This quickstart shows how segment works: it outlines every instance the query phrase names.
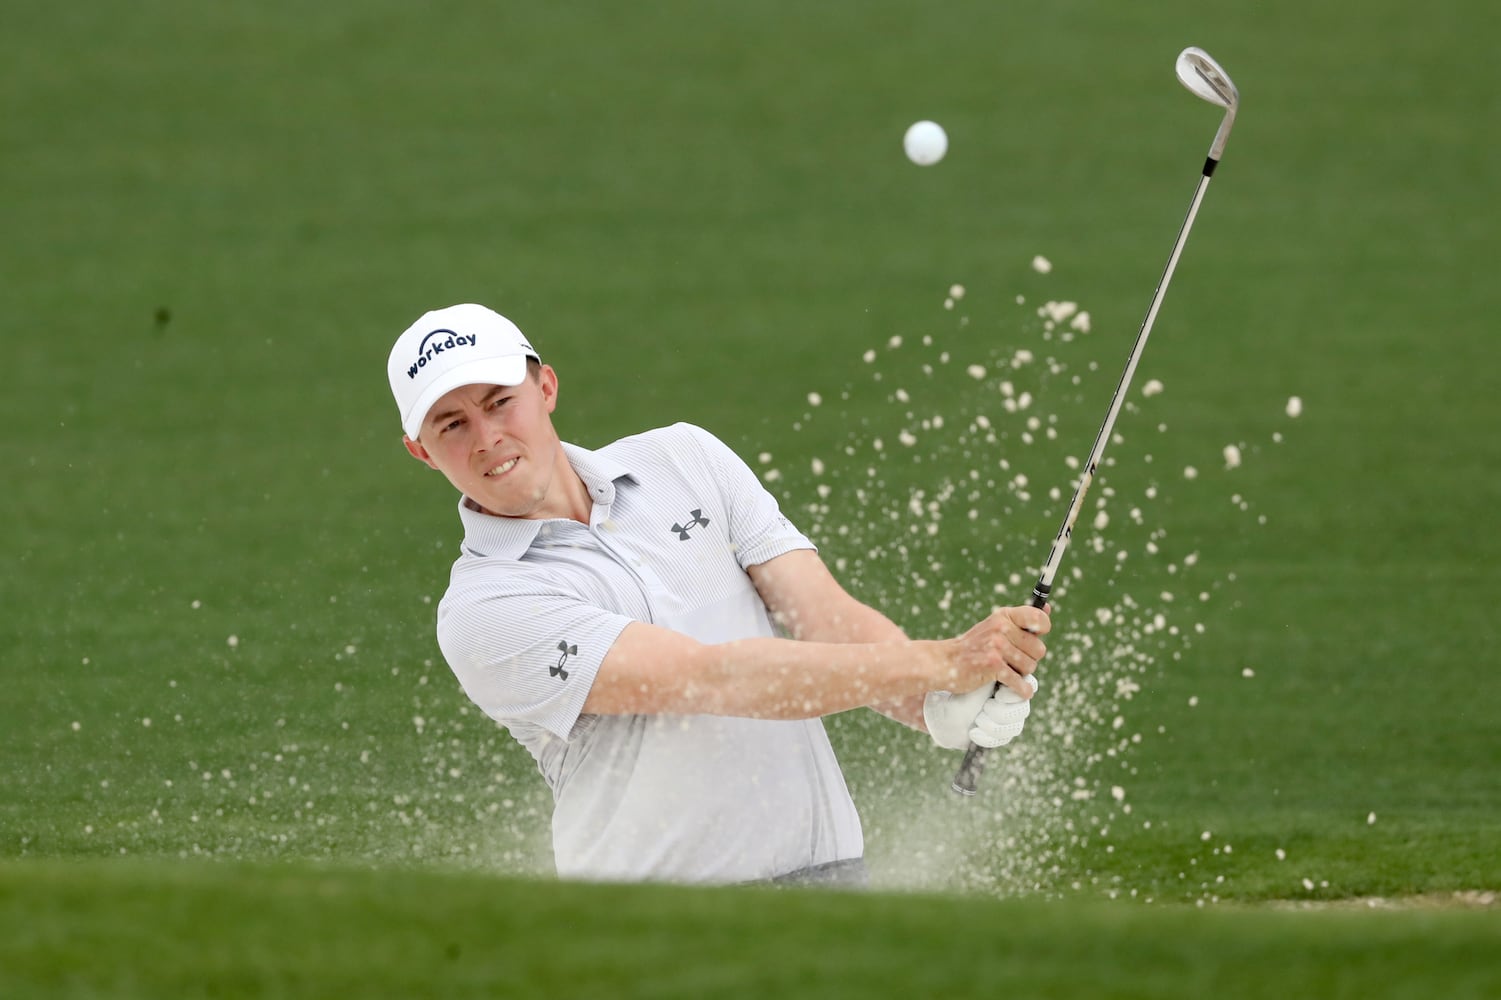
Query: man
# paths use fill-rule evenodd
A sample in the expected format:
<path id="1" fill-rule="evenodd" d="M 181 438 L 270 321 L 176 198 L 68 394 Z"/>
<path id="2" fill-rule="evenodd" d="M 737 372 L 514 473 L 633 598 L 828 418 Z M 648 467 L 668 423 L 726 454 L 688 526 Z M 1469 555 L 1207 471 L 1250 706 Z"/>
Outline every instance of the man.
<path id="1" fill-rule="evenodd" d="M 388 373 L 410 454 L 444 475 L 459 492 L 464 541 L 436 620 L 439 647 L 469 697 L 531 752 L 554 795 L 553 844 L 557 872 L 567 878 L 727 883 L 769 880 L 861 882 L 864 877 L 861 825 L 821 722 L 822 716 L 866 705 L 931 735 L 942 746 L 1001 745 L 1021 733 L 1049 625 L 1046 612 L 1029 607 L 1001 608 L 956 639 L 911 642 L 891 620 L 847 594 L 748 467 L 710 433 L 684 423 L 651 431 L 590 451 L 561 442 L 550 419 L 559 399 L 559 378 L 511 321 L 482 306 L 467 303 L 427 313 L 401 335 L 389 356 Z"/>

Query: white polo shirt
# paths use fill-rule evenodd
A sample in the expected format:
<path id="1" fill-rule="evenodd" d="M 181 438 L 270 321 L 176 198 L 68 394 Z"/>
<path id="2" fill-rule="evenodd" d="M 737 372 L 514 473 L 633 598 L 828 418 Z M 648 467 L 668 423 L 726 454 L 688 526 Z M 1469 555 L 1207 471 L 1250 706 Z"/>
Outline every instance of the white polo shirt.
<path id="1" fill-rule="evenodd" d="M 860 823 L 821 720 L 775 721 L 700 715 L 580 715 L 594 678 L 615 637 L 632 621 L 652 622 L 709 643 L 776 634 L 765 606 L 745 570 L 791 550 L 814 547 L 786 518 L 753 473 L 728 447 L 702 428 L 679 424 L 623 439 L 594 452 L 564 444 L 566 454 L 594 501 L 590 523 L 493 517 L 459 502 L 466 535 L 436 622 L 442 652 L 469 697 L 531 751 L 554 794 L 553 847 L 559 876 L 584 879 L 734 882 L 761 879 L 863 855 Z"/>

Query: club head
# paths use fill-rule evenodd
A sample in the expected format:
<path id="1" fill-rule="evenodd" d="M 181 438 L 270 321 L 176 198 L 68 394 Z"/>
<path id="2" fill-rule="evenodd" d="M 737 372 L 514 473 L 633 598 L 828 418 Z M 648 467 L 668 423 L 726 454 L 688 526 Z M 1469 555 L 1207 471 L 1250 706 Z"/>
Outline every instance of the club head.
<path id="1" fill-rule="evenodd" d="M 1202 99 L 1226 109 L 1234 109 L 1239 101 L 1238 91 L 1224 70 L 1207 52 L 1197 47 L 1188 47 L 1179 55 L 1176 64 L 1177 76 L 1184 86 Z"/>
<path id="2" fill-rule="evenodd" d="M 1186 88 L 1202 99 L 1225 109 L 1225 114 L 1210 149 L 1206 169 L 1207 177 L 1221 157 L 1236 115 L 1239 103 L 1238 90 L 1220 65 L 1201 48 L 1188 47 L 1179 54 L 1176 64 L 1176 75 Z"/>

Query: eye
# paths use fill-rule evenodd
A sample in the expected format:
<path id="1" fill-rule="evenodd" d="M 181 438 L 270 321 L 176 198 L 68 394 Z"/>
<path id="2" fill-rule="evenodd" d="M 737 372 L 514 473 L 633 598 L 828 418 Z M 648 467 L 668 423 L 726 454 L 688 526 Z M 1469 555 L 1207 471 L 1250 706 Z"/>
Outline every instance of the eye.
<path id="1" fill-rule="evenodd" d="M 440 428 L 438 433 L 442 435 L 461 426 L 463 422 L 463 418 L 456 418 Z"/>

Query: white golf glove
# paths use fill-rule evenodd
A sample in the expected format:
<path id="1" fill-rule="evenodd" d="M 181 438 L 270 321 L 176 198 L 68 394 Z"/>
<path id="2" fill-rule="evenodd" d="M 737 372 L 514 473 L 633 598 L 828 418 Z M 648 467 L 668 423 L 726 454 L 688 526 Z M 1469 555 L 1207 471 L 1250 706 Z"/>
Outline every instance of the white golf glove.
<path id="1" fill-rule="evenodd" d="M 945 691 L 929 692 L 924 701 L 924 720 L 930 735 L 940 747 L 963 751 L 972 742 L 981 747 L 990 748 L 1006 745 L 1020 735 L 1031 710 L 1031 702 L 1005 687 L 988 684 L 966 694 L 955 695 Z M 1036 678 L 1028 675 L 1026 679 L 1034 692 L 1039 688 Z"/>

